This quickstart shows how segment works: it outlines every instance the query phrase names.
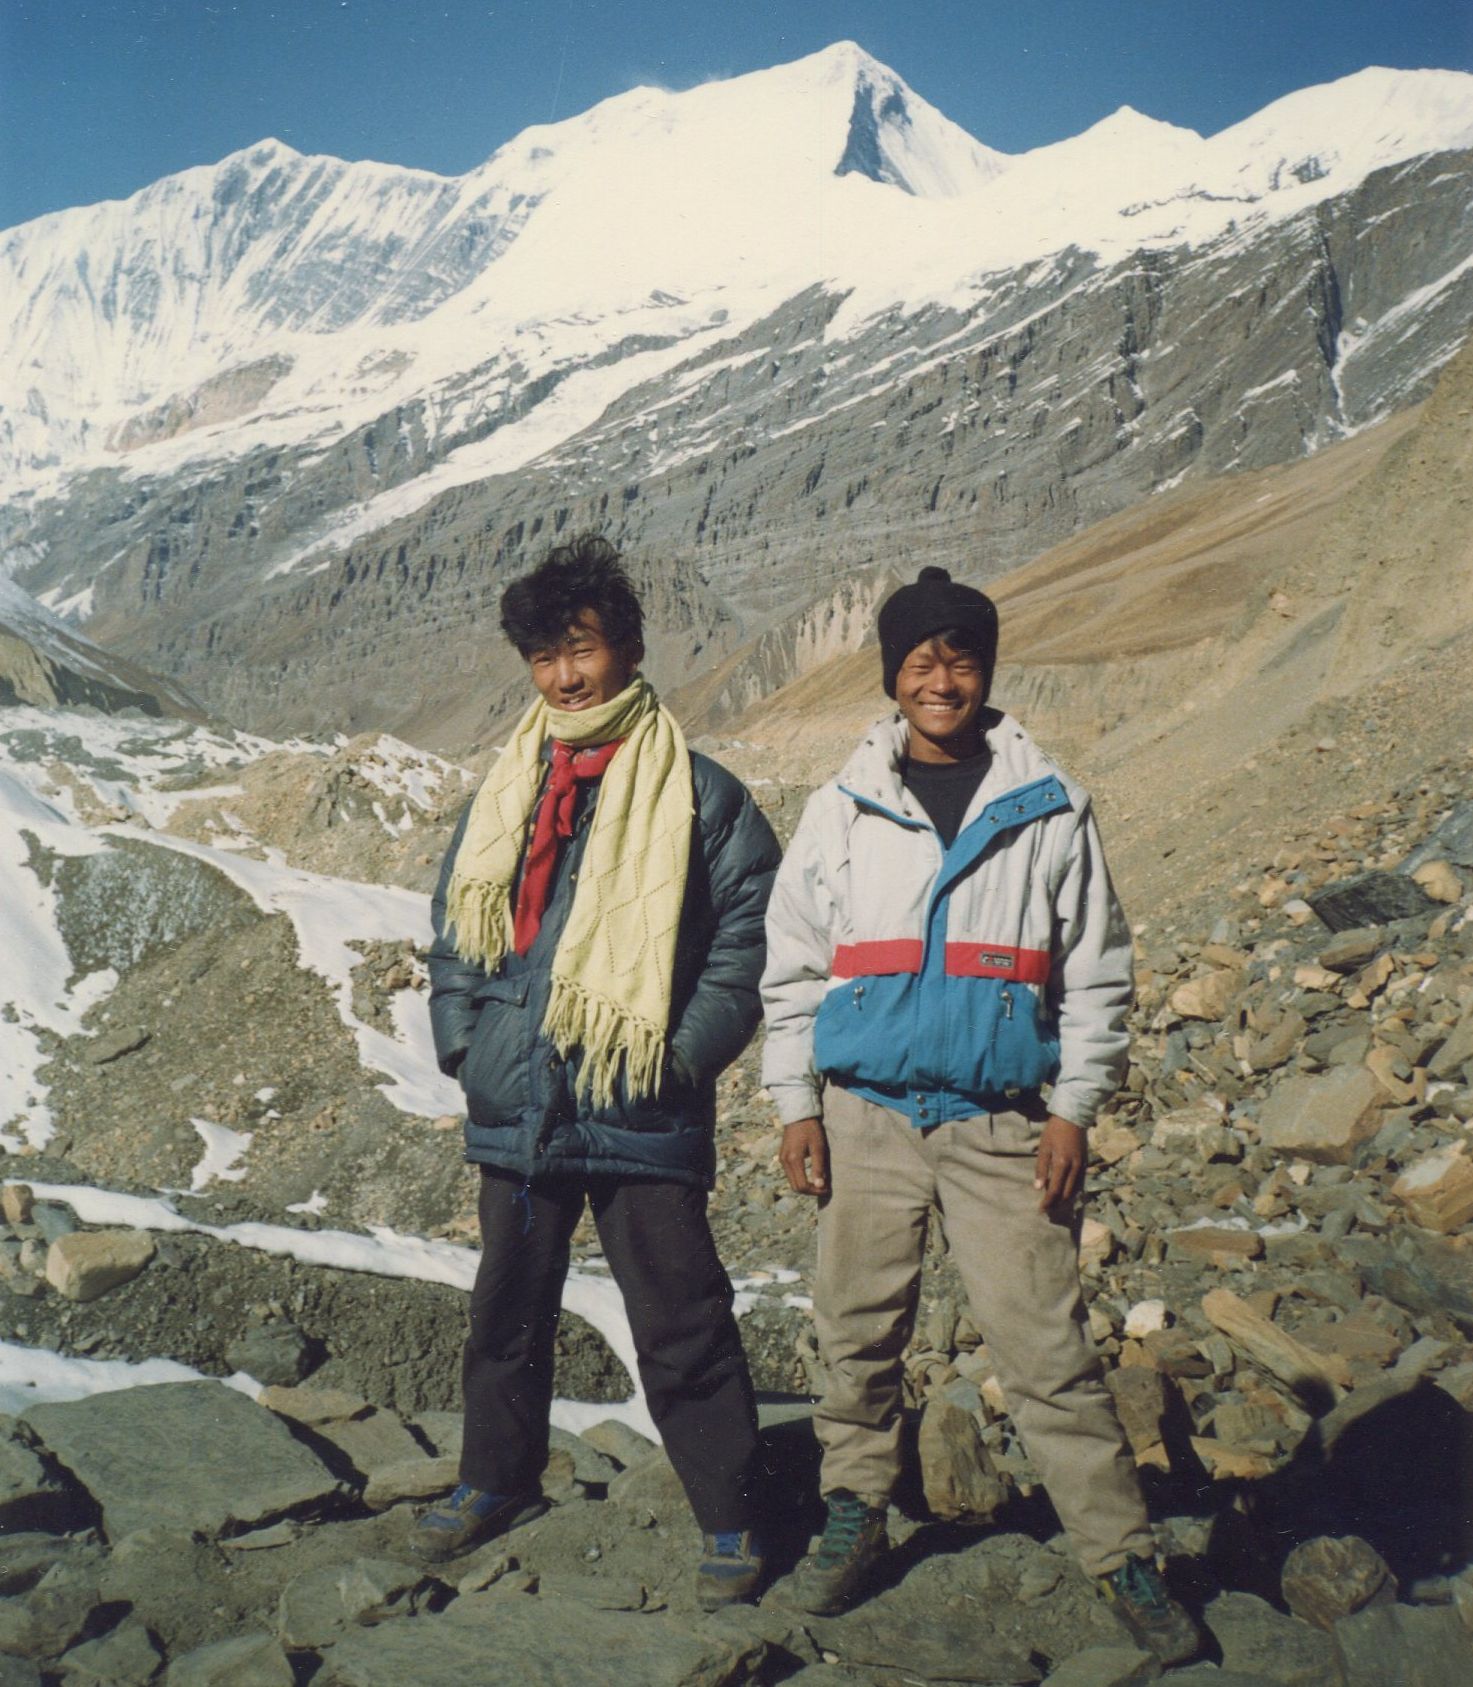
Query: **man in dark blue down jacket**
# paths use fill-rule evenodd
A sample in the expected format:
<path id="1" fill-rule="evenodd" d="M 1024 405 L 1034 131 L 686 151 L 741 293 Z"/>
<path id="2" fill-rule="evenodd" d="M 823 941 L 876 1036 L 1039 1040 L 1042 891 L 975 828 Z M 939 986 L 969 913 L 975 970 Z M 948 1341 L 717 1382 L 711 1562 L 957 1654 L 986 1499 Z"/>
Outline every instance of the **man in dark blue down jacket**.
<path id="1" fill-rule="evenodd" d="M 705 1210 L 714 1175 L 715 1078 L 747 1045 L 759 1019 L 764 913 L 780 850 L 742 783 L 688 748 L 641 674 L 642 610 L 612 545 L 589 534 L 555 550 L 502 595 L 502 627 L 527 662 L 537 697 L 461 820 L 447 852 L 433 906 L 431 1013 L 439 1064 L 466 1092 L 466 1157 L 479 1166 L 483 1252 L 472 1296 L 463 1374 L 465 1421 L 460 1487 L 419 1522 L 415 1548 L 429 1560 L 451 1557 L 537 1513 L 547 1452 L 554 1341 L 573 1231 L 587 1202 L 630 1322 L 645 1398 L 705 1538 L 696 1592 L 707 1610 L 754 1594 L 762 1576 L 749 1487 L 757 1440 L 753 1390 Z"/>

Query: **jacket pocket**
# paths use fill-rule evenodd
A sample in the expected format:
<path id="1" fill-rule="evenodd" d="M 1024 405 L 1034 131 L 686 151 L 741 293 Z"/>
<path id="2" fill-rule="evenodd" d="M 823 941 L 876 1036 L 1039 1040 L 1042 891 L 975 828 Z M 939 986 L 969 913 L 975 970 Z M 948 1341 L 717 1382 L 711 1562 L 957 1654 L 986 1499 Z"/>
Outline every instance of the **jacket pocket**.
<path id="1" fill-rule="evenodd" d="M 910 1041 L 914 1012 L 914 974 L 888 974 L 856 977 L 834 985 L 826 992 L 814 1022 L 814 1065 L 821 1074 L 846 1082 L 859 1082 L 902 1089 L 910 1082 Z"/>
<path id="2" fill-rule="evenodd" d="M 536 1033 L 527 1005 L 531 977 L 524 974 L 507 977 L 491 977 L 481 982 L 472 993 L 478 1012 L 467 1056 L 459 1071 L 471 1118 L 479 1122 L 496 1123 L 513 1119 L 527 1108 L 530 1100 L 529 1067 Z"/>
<path id="3" fill-rule="evenodd" d="M 1033 1090 L 1051 1079 L 1057 1069 L 1058 1043 L 1044 1034 L 1040 1025 L 1038 999 L 1033 990 L 1021 984 L 988 978 L 952 981 L 955 1019 L 946 1029 L 947 1069 L 943 1079 L 966 1094 L 981 1098 L 1004 1097 L 1012 1090 Z"/>

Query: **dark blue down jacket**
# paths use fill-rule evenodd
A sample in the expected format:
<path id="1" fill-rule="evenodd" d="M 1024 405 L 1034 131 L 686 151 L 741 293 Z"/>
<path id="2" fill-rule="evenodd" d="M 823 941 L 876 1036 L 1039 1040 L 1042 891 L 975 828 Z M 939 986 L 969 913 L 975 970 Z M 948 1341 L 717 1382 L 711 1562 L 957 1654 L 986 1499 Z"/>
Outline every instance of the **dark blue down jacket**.
<path id="1" fill-rule="evenodd" d="M 780 853 L 774 834 L 742 784 L 716 762 L 692 753 L 695 812 L 685 897 L 676 947 L 667 1069 L 657 1095 L 632 1101 L 619 1078 L 611 1104 L 596 1109 L 590 1098 L 574 1101 L 580 1050 L 561 1058 L 542 1030 L 549 997 L 551 964 L 569 912 L 599 783 L 579 787 L 574 836 L 563 845 L 539 934 L 525 958 L 510 953 L 494 975 L 458 956 L 446 929 L 445 896 L 469 811 L 468 805 L 447 851 L 432 905 L 435 938 L 429 957 L 431 1018 L 439 1064 L 447 1074 L 459 1076 L 467 1099 L 466 1158 L 528 1177 L 574 1172 L 663 1178 L 709 1189 L 714 1177 L 715 1080 L 748 1043 L 761 1017 L 758 984 L 765 959 L 764 914 Z"/>

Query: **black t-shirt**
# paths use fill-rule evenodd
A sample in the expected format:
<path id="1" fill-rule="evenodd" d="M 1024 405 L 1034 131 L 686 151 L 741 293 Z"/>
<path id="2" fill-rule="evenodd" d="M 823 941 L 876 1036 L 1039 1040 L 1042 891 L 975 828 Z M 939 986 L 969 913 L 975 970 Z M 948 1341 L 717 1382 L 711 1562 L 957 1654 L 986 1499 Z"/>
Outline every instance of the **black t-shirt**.
<path id="1" fill-rule="evenodd" d="M 949 847 L 960 829 L 963 818 L 988 769 L 991 754 L 985 749 L 974 756 L 955 763 L 924 763 L 908 758 L 902 776 L 904 785 L 919 801 L 934 825 L 945 847 Z"/>

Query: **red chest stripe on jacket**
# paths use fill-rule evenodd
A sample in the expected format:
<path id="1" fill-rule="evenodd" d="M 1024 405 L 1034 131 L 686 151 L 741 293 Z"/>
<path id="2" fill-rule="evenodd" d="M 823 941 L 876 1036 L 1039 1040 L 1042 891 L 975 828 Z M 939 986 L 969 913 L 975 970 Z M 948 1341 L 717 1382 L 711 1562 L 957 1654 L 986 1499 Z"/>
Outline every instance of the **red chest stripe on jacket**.
<path id="1" fill-rule="evenodd" d="M 951 977 L 1004 978 L 1035 985 L 1046 984 L 1050 970 L 1050 958 L 1047 951 L 966 942 L 945 944 L 945 973 Z M 830 973 L 835 979 L 920 973 L 923 959 L 923 944 L 915 939 L 891 939 L 836 946 Z"/>
<path id="2" fill-rule="evenodd" d="M 1012 979 L 1024 983 L 1040 986 L 1047 983 L 1050 971 L 1050 957 L 1047 951 L 972 943 L 948 943 L 945 949 L 945 970 L 949 977 L 991 977 Z"/>
<path id="3" fill-rule="evenodd" d="M 893 939 L 836 946 L 830 973 L 835 978 L 920 973 L 924 948 L 920 940 L 907 939 Z"/>

